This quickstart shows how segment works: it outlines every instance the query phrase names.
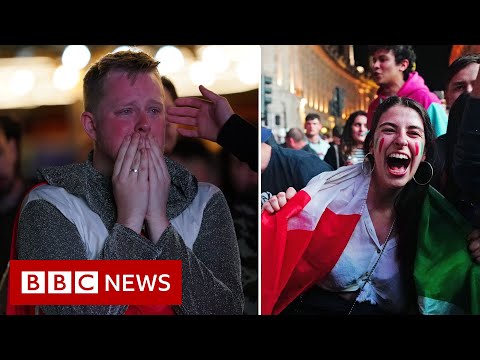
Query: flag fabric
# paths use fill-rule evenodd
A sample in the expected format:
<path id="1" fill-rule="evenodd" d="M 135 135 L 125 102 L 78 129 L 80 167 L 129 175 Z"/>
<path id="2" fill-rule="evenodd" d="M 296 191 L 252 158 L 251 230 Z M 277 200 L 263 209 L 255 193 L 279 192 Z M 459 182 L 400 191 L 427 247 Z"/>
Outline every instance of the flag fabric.
<path id="1" fill-rule="evenodd" d="M 279 211 L 274 214 L 262 213 L 261 311 L 263 315 L 278 314 L 299 295 L 320 280 L 332 270 L 346 246 L 365 208 L 371 176 L 362 174 L 362 164 L 338 168 L 336 171 L 324 172 L 316 176 Z M 480 314 L 480 277 L 479 266 L 474 264 L 469 255 L 466 239 L 472 228 L 467 222 L 443 196 L 429 186 L 420 222 L 418 246 L 414 272 L 419 307 L 422 314 Z"/>
<path id="2" fill-rule="evenodd" d="M 445 314 L 480 314 L 480 267 L 472 261 L 467 246 L 467 237 L 473 228 L 458 211 L 439 193 L 430 186 L 423 206 L 420 224 L 418 246 L 414 274 L 418 297 L 418 303 L 421 313 L 426 315 Z"/>
<path id="3" fill-rule="evenodd" d="M 262 237 L 261 294 L 262 314 L 277 314 L 305 290 L 331 271 L 345 248 L 359 220 L 366 203 L 370 177 L 362 174 L 361 164 L 338 168 L 336 171 L 323 172 L 310 180 L 306 187 L 300 191 L 278 212 L 274 214 L 263 213 L 261 228 Z"/>

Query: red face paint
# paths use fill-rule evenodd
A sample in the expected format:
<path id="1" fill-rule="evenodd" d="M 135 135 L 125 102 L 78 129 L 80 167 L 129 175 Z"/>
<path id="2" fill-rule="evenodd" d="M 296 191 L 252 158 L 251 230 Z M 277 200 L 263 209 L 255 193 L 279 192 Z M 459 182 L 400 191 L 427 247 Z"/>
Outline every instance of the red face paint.
<path id="1" fill-rule="evenodd" d="M 381 152 L 383 146 L 384 140 L 384 138 L 381 138 L 380 141 L 379 148 L 379 152 Z"/>
<path id="2" fill-rule="evenodd" d="M 415 143 L 415 156 L 418 156 L 419 152 L 419 148 L 418 143 Z"/>

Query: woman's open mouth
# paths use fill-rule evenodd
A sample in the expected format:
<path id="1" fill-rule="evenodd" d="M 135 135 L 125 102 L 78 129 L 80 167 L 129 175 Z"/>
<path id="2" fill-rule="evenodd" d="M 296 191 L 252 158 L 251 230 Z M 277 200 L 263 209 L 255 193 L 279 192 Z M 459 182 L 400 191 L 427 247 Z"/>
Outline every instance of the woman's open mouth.
<path id="1" fill-rule="evenodd" d="M 391 153 L 387 158 L 387 163 L 388 169 L 391 174 L 395 176 L 401 176 L 405 175 L 409 166 L 411 161 L 408 155 L 400 153 Z"/>

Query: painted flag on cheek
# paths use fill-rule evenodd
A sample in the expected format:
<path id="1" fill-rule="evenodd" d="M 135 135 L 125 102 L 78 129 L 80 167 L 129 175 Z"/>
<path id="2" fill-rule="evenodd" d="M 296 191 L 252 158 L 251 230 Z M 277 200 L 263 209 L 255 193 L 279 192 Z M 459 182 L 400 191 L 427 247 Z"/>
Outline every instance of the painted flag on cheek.
<path id="1" fill-rule="evenodd" d="M 423 206 L 419 231 L 419 240 L 414 274 L 417 290 L 419 307 L 422 314 L 440 315 L 463 314 L 480 314 L 480 266 L 475 264 L 469 255 L 467 244 L 467 237 L 473 228 L 463 217 L 443 196 L 430 186 Z"/>

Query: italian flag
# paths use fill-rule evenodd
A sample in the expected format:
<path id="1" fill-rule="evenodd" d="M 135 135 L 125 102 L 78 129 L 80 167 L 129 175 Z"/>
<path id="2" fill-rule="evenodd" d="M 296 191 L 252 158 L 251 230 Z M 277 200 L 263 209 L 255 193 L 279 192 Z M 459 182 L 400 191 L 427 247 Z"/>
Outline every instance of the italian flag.
<path id="1" fill-rule="evenodd" d="M 278 314 L 299 295 L 328 273 L 334 267 L 346 246 L 366 206 L 370 176 L 364 176 L 361 172 L 361 164 L 343 167 L 335 171 L 321 173 L 311 180 L 305 188 L 300 191 L 276 214 L 262 213 L 262 223 L 261 310 L 263 315 Z M 417 255 L 415 274 L 420 310 L 425 314 L 479 313 L 480 281 L 478 266 L 473 263 L 468 254 L 466 237 L 471 229 L 466 222 L 440 194 L 431 188 L 425 202 L 421 221 L 419 245 Z"/>
<path id="2" fill-rule="evenodd" d="M 417 288 L 418 302 L 421 313 L 426 314 L 480 314 L 480 266 L 475 264 L 470 257 L 467 247 L 467 237 L 473 228 L 456 209 L 438 192 L 430 186 L 423 207 L 419 231 L 420 233 L 414 275 Z"/>

